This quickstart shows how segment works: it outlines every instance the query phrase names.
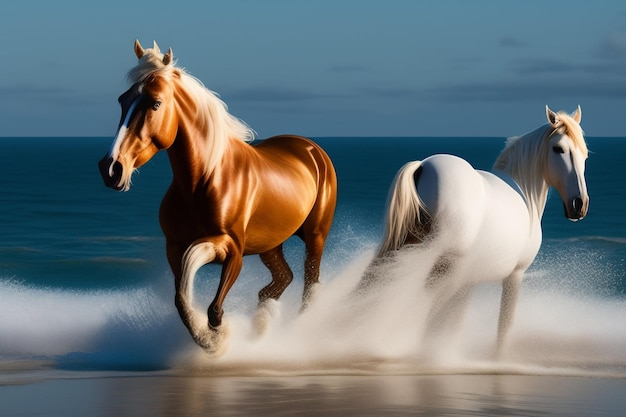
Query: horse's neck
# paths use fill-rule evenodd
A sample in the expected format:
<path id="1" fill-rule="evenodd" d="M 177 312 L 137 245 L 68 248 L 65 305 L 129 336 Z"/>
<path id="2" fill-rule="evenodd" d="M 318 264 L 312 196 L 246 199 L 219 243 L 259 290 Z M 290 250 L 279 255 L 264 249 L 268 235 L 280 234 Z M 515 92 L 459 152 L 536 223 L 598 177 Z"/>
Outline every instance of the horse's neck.
<path id="1" fill-rule="evenodd" d="M 167 150 L 173 174 L 173 184 L 186 194 L 194 194 L 200 188 L 207 193 L 207 185 L 211 186 L 221 179 L 226 167 L 235 165 L 231 161 L 235 161 L 239 155 L 251 152 L 252 146 L 238 139 L 226 138 L 227 143 L 216 165 L 210 168 L 206 165 L 207 160 L 206 155 L 211 149 L 206 143 L 206 139 L 187 131 L 181 128 L 174 144 Z"/>
<path id="2" fill-rule="evenodd" d="M 522 193 L 529 211 L 529 214 L 533 220 L 540 221 L 543 215 L 547 200 L 548 192 L 549 187 L 542 174 L 536 174 L 540 168 L 538 166 L 530 167 L 524 161 L 516 160 L 509 160 L 505 167 L 500 162 L 500 157 L 494 166 L 494 172 L 500 172 L 509 177 L 514 181 L 516 187 L 511 186 L 518 192 Z"/>
<path id="3" fill-rule="evenodd" d="M 200 139 L 194 139 L 192 132 L 179 129 L 179 132 L 173 144 L 167 151 L 173 175 L 173 184 L 186 194 L 193 193 L 199 184 L 206 183 L 208 173 L 206 169 L 204 155 L 206 151 L 206 146 Z"/>
<path id="4" fill-rule="evenodd" d="M 493 172 L 507 183 L 515 191 L 522 196 L 527 206 L 532 223 L 540 223 L 546 205 L 548 192 L 548 186 L 542 176 L 529 176 L 528 171 L 521 167 L 510 167 L 513 169 L 506 169 L 494 168 Z"/>

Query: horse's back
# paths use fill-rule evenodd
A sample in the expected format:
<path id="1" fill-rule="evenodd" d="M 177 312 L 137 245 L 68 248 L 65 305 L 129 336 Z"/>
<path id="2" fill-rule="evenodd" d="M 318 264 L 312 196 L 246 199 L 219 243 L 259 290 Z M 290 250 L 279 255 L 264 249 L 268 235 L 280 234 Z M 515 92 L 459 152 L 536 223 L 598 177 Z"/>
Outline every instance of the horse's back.
<path id="1" fill-rule="evenodd" d="M 296 157 L 300 160 L 305 162 L 309 160 L 313 161 L 317 164 L 324 164 L 333 167 L 330 157 L 326 153 L 317 143 L 310 139 L 305 137 L 294 135 L 281 135 L 268 138 L 258 142 L 254 147 L 260 155 L 267 159 L 288 158 Z M 332 172 L 334 175 L 334 168 Z"/>

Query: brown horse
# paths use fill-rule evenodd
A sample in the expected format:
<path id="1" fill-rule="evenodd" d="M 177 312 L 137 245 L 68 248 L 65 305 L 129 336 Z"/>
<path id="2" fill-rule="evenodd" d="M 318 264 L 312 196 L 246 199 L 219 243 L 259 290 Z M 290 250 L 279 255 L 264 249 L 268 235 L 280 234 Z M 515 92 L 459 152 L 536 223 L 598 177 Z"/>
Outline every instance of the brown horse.
<path id="1" fill-rule="evenodd" d="M 318 282 L 321 258 L 334 215 L 337 183 L 335 170 L 327 154 L 311 140 L 296 136 L 278 136 L 250 145 L 255 133 L 239 120 L 228 113 L 226 105 L 196 79 L 174 64 L 172 50 L 162 55 L 157 45 L 146 50 L 136 40 L 134 50 L 140 62 L 127 73 L 132 87 L 119 97 L 122 112 L 117 135 L 109 152 L 98 164 L 106 186 L 118 190 L 129 190 L 133 171 L 144 164 L 159 150 L 166 149 L 173 173 L 173 179 L 160 207 L 160 224 L 166 239 L 167 257 L 175 278 L 176 290 L 175 303 L 181 318 L 197 344 L 210 351 L 217 350 L 225 297 L 240 273 L 244 255 L 258 254 L 271 273 L 273 281 L 259 292 L 259 303 L 271 298 L 278 299 L 294 277 L 283 255 L 282 244 L 294 234 L 304 241 L 306 250 L 303 303 L 308 301 L 313 285 Z M 193 280 L 199 268 L 212 261 L 223 264 L 217 294 L 208 309 L 208 318 L 193 308 Z"/>

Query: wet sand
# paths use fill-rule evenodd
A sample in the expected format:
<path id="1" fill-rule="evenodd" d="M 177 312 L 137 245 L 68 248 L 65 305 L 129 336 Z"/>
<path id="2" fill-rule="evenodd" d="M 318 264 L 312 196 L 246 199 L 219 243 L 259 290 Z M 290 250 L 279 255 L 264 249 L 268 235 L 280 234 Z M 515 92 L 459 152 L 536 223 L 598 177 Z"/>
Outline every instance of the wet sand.
<path id="1" fill-rule="evenodd" d="M 331 375 L 271 376 L 217 376 L 184 374 L 180 371 L 119 373 L 91 372 L 40 371 L 11 373 L 5 370 L 0 387 L 0 416 L 91 416 L 301 416 L 583 416 L 623 416 L 626 412 L 626 379 L 564 376 L 490 375 Z"/>

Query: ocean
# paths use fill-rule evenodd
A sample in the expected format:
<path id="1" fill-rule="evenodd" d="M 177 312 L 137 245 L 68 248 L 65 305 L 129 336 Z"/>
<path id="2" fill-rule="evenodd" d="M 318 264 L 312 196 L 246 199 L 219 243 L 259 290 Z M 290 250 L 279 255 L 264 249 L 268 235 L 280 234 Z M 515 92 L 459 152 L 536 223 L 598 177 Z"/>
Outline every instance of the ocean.
<path id="1" fill-rule="evenodd" d="M 274 304 L 268 331 L 256 338 L 252 326 L 259 291 L 270 279 L 258 257 L 246 257 L 240 277 L 225 300 L 225 319 L 230 334 L 224 355 L 212 357 L 195 346 L 175 311 L 173 279 L 165 258 L 164 241 L 158 222 L 159 204 L 172 176 L 165 153 L 160 153 L 134 175 L 131 191 L 121 194 L 104 187 L 96 164 L 110 146 L 112 138 L 0 138 L 0 372 L 0 412 L 22 410 L 32 416 L 38 410 L 29 399 L 50 396 L 62 415 L 79 415 L 90 408 L 99 389 L 131 400 L 131 392 L 144 393 L 140 381 L 149 380 L 152 387 L 175 378 L 190 390 L 251 400 L 258 405 L 273 392 L 279 396 L 297 393 L 305 409 L 330 412 L 346 405 L 326 397 L 324 410 L 306 400 L 307 391 L 323 397 L 338 392 L 353 393 L 355 407 L 372 392 L 383 397 L 371 410 L 396 410 L 399 416 L 437 405 L 410 395 L 433 383 L 442 389 L 434 394 L 454 397 L 440 404 L 438 410 L 460 407 L 473 416 L 481 403 L 483 415 L 497 415 L 512 406 L 511 398 L 492 393 L 494 380 L 512 396 L 536 395 L 534 404 L 516 405 L 521 410 L 539 410 L 556 415 L 591 415 L 544 404 L 537 383 L 523 378 L 542 376 L 541 385 L 556 382 L 574 387 L 579 378 L 592 378 L 604 394 L 591 395 L 590 386 L 576 387 L 562 396 L 564 407 L 580 400 L 580 391 L 608 407 L 605 415 L 626 405 L 618 394 L 607 402 L 605 393 L 626 387 L 626 239 L 625 138 L 590 137 L 586 175 L 590 198 L 589 215 L 576 224 L 565 219 L 559 194 L 551 192 L 543 219 L 543 245 L 525 280 L 511 336 L 512 345 L 501 360 L 493 360 L 500 286 L 491 283 L 475 288 L 460 328 L 445 346 L 425 355 L 416 331 L 426 312 L 420 305 L 423 295 L 408 280 L 396 288 L 390 284 L 375 303 L 366 306 L 351 302 L 348 295 L 372 257 L 381 236 L 387 190 L 395 174 L 404 163 L 436 153 L 451 153 L 467 159 L 478 169 L 490 170 L 506 138 L 455 137 L 451 138 L 314 138 L 329 153 L 337 169 L 340 198 L 322 264 L 322 290 L 309 311 L 299 314 L 302 283 L 303 244 L 295 238 L 287 242 L 285 252 L 296 278 L 279 303 Z M 219 271 L 216 266 L 206 266 L 198 272 L 196 300 L 205 309 L 215 293 Z M 53 390 L 83 392 L 85 401 L 69 409 Z M 133 405 L 154 415 L 172 415 L 153 404 Z M 90 415 L 125 415 L 104 410 Z M 279 414 L 275 406 L 258 415 Z M 464 389 L 474 393 L 475 399 L 467 399 Z"/>

